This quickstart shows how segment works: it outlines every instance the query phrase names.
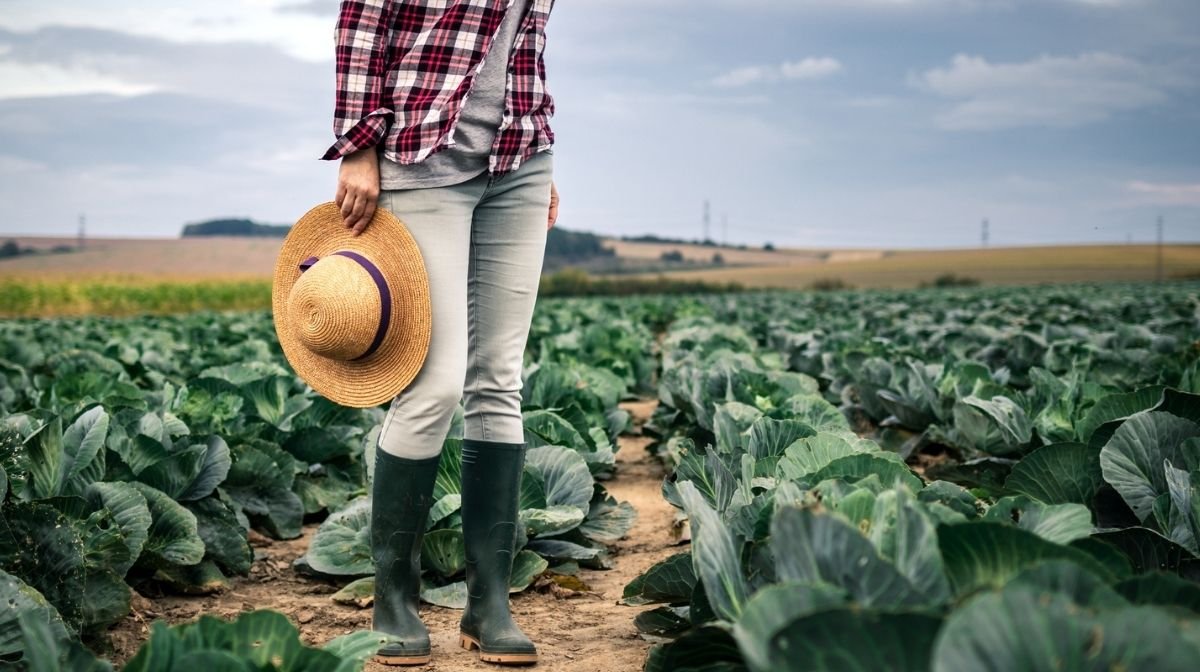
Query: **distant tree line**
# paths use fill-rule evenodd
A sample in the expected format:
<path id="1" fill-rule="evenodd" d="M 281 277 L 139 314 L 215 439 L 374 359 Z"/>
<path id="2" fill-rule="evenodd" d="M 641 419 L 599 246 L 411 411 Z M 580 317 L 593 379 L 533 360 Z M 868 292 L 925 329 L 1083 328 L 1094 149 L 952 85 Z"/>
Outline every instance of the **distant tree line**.
<path id="1" fill-rule="evenodd" d="M 0 259 L 16 257 L 25 254 L 32 253 L 33 250 L 21 248 L 15 240 L 8 240 L 0 246 Z"/>
<path id="2" fill-rule="evenodd" d="M 182 232 L 182 237 L 229 236 L 254 237 L 272 237 L 281 238 L 285 237 L 291 226 L 260 224 L 248 219 L 214 219 L 185 225 Z"/>
<path id="3" fill-rule="evenodd" d="M 44 254 L 49 253 L 54 254 L 74 252 L 77 248 L 67 245 L 57 245 L 47 249 L 42 249 L 26 247 L 22 247 L 14 240 L 10 239 L 0 245 L 0 260 L 35 254 Z"/>
<path id="4" fill-rule="evenodd" d="M 560 260 L 574 262 L 592 259 L 598 257 L 615 257 L 615 252 L 612 248 L 604 246 L 601 238 L 593 233 L 572 231 L 556 227 L 550 230 L 547 238 L 545 255 L 549 258 L 555 258 Z"/>
<path id="5" fill-rule="evenodd" d="M 660 261 L 669 264 L 678 264 L 703 263 L 686 258 L 682 252 L 676 249 L 665 251 L 660 254 Z M 714 252 L 711 258 L 711 265 L 724 265 L 724 256 L 719 252 Z"/>
<path id="6" fill-rule="evenodd" d="M 718 243 L 710 238 L 700 239 L 694 239 L 670 238 L 662 237 L 652 234 L 644 234 L 635 236 L 626 235 L 621 237 L 621 240 L 629 242 L 664 244 L 682 244 L 712 247 L 717 247 Z M 740 248 L 745 248 L 745 245 L 741 245 Z"/>
<path id="7" fill-rule="evenodd" d="M 628 235 L 622 236 L 621 240 L 628 242 L 642 243 L 695 245 L 709 247 L 722 247 L 743 250 L 749 249 L 746 244 L 731 245 L 718 243 L 710 238 L 698 239 L 667 238 L 651 234 L 645 234 L 634 236 Z M 774 251 L 775 247 L 770 241 L 761 246 L 764 251 Z"/>

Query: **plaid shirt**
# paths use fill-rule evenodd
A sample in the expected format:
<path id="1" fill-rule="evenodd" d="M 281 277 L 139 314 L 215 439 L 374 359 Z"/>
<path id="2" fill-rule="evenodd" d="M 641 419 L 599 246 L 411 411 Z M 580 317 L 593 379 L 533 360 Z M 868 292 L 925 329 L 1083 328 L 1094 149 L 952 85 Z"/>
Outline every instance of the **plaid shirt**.
<path id="1" fill-rule="evenodd" d="M 453 132 L 468 91 L 513 0 L 343 0 L 336 29 L 336 96 L 334 131 L 337 139 L 321 158 L 328 161 L 382 143 L 384 157 L 402 164 L 416 163 L 453 144 Z M 511 54 L 504 115 L 490 153 L 489 172 L 496 175 L 516 170 L 524 159 L 551 146 L 554 138 L 548 123 L 555 106 L 546 85 L 544 64 L 545 26 L 555 0 L 531 0 L 529 12 L 523 17 Z"/>

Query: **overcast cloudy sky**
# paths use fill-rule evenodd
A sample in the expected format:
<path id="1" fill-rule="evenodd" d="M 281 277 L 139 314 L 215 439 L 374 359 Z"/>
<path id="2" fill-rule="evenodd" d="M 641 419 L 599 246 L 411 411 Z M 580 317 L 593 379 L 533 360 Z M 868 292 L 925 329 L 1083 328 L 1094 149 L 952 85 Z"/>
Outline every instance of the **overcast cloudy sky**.
<path id="1" fill-rule="evenodd" d="M 1165 215 L 1169 239 L 1200 242 L 1200 4 L 1196 0 L 559 0 L 550 19 L 547 70 L 557 105 L 555 158 L 564 227 L 614 234 L 700 235 L 703 199 L 711 199 L 714 237 L 720 238 L 725 215 L 730 242 L 818 246 L 956 246 L 977 244 L 981 219 L 991 221 L 993 244 L 1151 241 L 1157 214 Z M 333 194 L 337 165 L 317 160 L 332 139 L 333 32 L 337 0 L 225 0 L 213 3 L 154 0 L 0 0 L 0 233 L 73 234 L 83 212 L 91 235 L 175 236 L 183 223 L 224 215 L 287 223 Z"/>

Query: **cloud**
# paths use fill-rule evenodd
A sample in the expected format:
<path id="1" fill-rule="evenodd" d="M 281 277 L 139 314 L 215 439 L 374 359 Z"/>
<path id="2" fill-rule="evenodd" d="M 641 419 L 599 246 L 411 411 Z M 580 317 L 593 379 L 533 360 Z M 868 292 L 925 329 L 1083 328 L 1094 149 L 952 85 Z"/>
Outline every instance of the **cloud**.
<path id="1" fill-rule="evenodd" d="M 910 79 L 913 85 L 943 97 L 961 100 L 936 118 L 938 125 L 950 130 L 986 130 L 1033 126 L 1072 127 L 1106 119 L 1116 113 L 1158 105 L 1168 101 L 1170 91 L 1186 83 L 1166 67 L 1147 65 L 1126 57 L 1104 52 L 1092 52 L 1073 56 L 1040 56 L 1030 61 L 1015 63 L 990 63 L 984 57 L 961 54 L 954 56 L 949 67 L 931 69 Z"/>
<path id="2" fill-rule="evenodd" d="M 42 0 L 3 0 L 4 11 L 0 13 L 0 29 L 28 31 L 57 26 L 85 27 L 105 29 L 178 43 L 203 43 L 216 44 L 242 41 L 275 47 L 292 56 L 311 61 L 329 61 L 334 57 L 334 21 L 332 13 L 319 12 L 319 3 L 305 0 L 227 0 L 220 2 L 163 2 L 159 0 L 111 0 L 104 2 L 46 2 Z"/>
<path id="3" fill-rule="evenodd" d="M 288 4 L 278 7 L 279 11 L 284 12 L 292 12 L 322 16 L 335 16 L 338 14 L 339 6 L 338 0 L 302 0 L 293 4 Z"/>
<path id="4" fill-rule="evenodd" d="M 813 80 L 826 78 L 839 72 L 844 68 L 837 59 L 830 57 L 808 57 L 798 61 L 786 61 L 778 65 L 765 66 L 761 65 L 741 67 L 725 73 L 713 79 L 713 84 L 722 87 L 735 87 L 764 82 L 771 82 L 783 80 Z"/>
<path id="5" fill-rule="evenodd" d="M 175 164 L 195 168 L 226 156 L 244 157 L 232 169 L 248 176 L 261 172 L 264 156 L 268 166 L 290 163 L 289 156 L 307 156 L 314 164 L 332 138 L 333 65 L 294 58 L 269 45 L 244 42 L 186 44 L 95 28 L 49 27 L 26 33 L 0 30 L 0 78 L 7 84 L 0 92 L 0 146 L 14 159 L 43 162 L 60 170 L 88 170 L 117 160 L 156 173 Z"/>
<path id="6" fill-rule="evenodd" d="M 1127 190 L 1140 197 L 1145 201 L 1160 204 L 1200 206 L 1200 183 L 1160 183 L 1141 181 L 1131 181 L 1126 184 Z"/>
<path id="7" fill-rule="evenodd" d="M 919 15 L 937 12 L 1016 11 L 1026 7 L 1062 6 L 1079 7 L 1086 11 L 1143 7 L 1154 0 L 789 0 L 785 2 L 778 0 L 650 0 L 603 0 L 605 6 L 634 6 L 644 9 L 648 6 L 662 8 L 686 7 L 692 9 L 702 6 L 778 14 L 809 13 L 876 13 L 886 15 L 912 14 Z M 322 0 L 312 0 L 312 4 L 319 4 Z M 585 1 L 579 5 L 590 4 Z"/>
<path id="8" fill-rule="evenodd" d="M 266 108 L 294 114 L 332 95 L 333 67 L 331 63 L 314 63 L 292 57 L 271 46 L 249 42 L 205 43 L 178 43 L 103 29 L 67 27 L 49 27 L 26 33 L 0 30 L 0 42 L 8 47 L 0 56 L 0 78 L 6 85 L 0 92 L 0 99 L 101 93 L 131 96 L 152 92 L 169 93 L 232 104 Z"/>
<path id="9" fill-rule="evenodd" d="M 4 81 L 4 87 L 0 94 L 0 99 L 58 96 L 99 93 L 127 96 L 146 94 L 156 89 L 153 85 L 133 82 L 117 77 L 112 77 L 85 67 L 63 67 L 44 63 L 26 64 L 0 61 L 0 81 Z"/>

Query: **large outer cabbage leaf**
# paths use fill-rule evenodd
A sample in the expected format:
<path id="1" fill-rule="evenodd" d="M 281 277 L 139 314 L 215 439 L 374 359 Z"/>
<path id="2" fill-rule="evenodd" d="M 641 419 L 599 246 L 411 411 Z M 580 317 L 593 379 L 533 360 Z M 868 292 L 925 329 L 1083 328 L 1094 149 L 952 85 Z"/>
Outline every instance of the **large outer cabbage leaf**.
<path id="1" fill-rule="evenodd" d="M 594 482 L 584 458 L 576 451 L 560 446 L 544 446 L 526 450 L 526 464 L 538 472 L 545 486 L 546 502 L 549 507 L 566 506 L 574 507 L 586 516 L 593 493 Z"/>
<path id="2" fill-rule="evenodd" d="M 1068 669 L 1188 670 L 1193 668 L 1200 652 L 1164 611 L 1146 607 L 1128 607 L 1096 612 L 1083 611 L 1064 594 L 1039 590 L 1024 585 L 1012 585 L 997 593 L 985 593 L 972 599 L 949 616 L 935 646 L 933 668 L 934 672 L 956 672 L 960 670 L 1000 670 L 1021 669 L 1035 672 Z"/>
<path id="3" fill-rule="evenodd" d="M 1200 468 L 1200 442 L 1187 440 L 1200 437 L 1200 424 L 1161 411 L 1134 414 L 1116 430 L 1100 452 L 1100 461 L 1105 480 L 1114 487 L 1141 521 L 1147 521 L 1153 512 L 1154 500 L 1169 491 L 1163 462 L 1169 462 L 1176 467 L 1189 471 Z"/>
<path id="4" fill-rule="evenodd" d="M 102 478 L 105 466 L 104 446 L 109 426 L 109 416 L 101 406 L 95 406 L 75 420 L 64 432 L 59 418 L 53 419 L 26 441 L 29 458 L 27 462 L 28 482 L 25 495 L 32 498 L 43 498 L 61 494 L 81 494 L 90 483 Z"/>
<path id="5" fill-rule="evenodd" d="M 365 576 L 374 572 L 370 541 L 371 500 L 365 496 L 353 501 L 343 509 L 330 515 L 319 527 L 305 557 L 311 567 L 321 573 L 334 576 Z"/>
<path id="6" fill-rule="evenodd" d="M 882 557 L 867 538 L 839 517 L 794 507 L 783 507 L 776 512 L 771 522 L 771 548 L 775 564 L 775 574 L 780 580 L 808 583 L 825 583 L 845 591 L 856 603 L 867 607 L 890 608 L 921 606 L 932 603 L 935 597 L 921 593 L 893 564 Z"/>

